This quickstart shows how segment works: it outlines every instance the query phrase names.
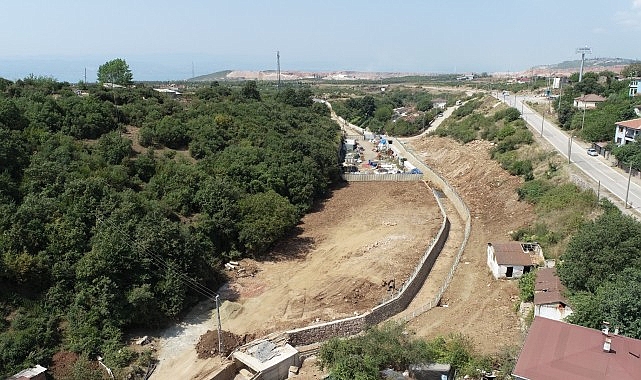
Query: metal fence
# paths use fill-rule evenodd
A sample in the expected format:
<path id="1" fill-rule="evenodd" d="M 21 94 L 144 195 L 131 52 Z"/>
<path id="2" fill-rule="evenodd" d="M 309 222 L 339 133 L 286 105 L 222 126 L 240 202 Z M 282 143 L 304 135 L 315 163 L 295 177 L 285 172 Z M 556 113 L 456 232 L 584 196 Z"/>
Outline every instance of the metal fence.
<path id="1" fill-rule="evenodd" d="M 397 182 L 408 181 L 419 181 L 423 180 L 423 175 L 421 174 L 390 173 L 382 174 L 360 174 L 344 173 L 340 175 L 343 179 L 349 182 L 364 182 L 387 181 Z"/>

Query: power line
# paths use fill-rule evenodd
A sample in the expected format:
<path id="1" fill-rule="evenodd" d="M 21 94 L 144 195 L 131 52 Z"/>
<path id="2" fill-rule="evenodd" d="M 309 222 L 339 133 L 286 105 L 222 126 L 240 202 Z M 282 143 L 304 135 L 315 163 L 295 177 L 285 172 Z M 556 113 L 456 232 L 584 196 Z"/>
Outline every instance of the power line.
<path id="1" fill-rule="evenodd" d="M 174 268 L 174 266 L 163 258 L 137 243 L 130 237 L 121 228 L 117 226 L 111 221 L 98 219 L 99 223 L 105 224 L 112 228 L 121 235 L 121 237 L 126 245 L 133 250 L 137 250 L 147 256 L 156 265 L 162 269 L 172 272 L 178 276 L 178 280 L 194 291 L 208 298 L 213 299 L 218 295 L 216 292 L 201 284 L 185 274 Z"/>

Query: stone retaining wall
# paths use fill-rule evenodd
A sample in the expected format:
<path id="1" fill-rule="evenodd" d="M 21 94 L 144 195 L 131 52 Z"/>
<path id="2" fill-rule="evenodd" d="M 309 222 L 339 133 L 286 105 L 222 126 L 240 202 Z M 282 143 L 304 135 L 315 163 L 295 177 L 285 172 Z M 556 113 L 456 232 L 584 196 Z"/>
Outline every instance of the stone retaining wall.
<path id="1" fill-rule="evenodd" d="M 410 303 L 421 288 L 443 247 L 449 235 L 450 224 L 440 200 L 436 194 L 434 194 L 444 219 L 439 232 L 423 255 L 414 272 L 402 287 L 396 297 L 374 308 L 369 312 L 362 315 L 292 330 L 286 332 L 289 343 L 295 346 L 311 344 L 329 339 L 333 337 L 344 337 L 358 334 L 366 328 L 377 324 L 404 310 Z"/>

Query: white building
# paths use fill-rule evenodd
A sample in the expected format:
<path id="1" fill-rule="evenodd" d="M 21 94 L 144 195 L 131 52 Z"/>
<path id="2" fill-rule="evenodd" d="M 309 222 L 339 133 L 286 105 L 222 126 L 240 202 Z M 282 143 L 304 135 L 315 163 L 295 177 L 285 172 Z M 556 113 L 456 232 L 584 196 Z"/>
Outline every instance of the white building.
<path id="1" fill-rule="evenodd" d="M 604 102 L 607 98 L 594 94 L 587 94 L 580 97 L 574 98 L 574 106 L 580 109 L 591 109 L 596 108 L 597 104 Z"/>
<path id="2" fill-rule="evenodd" d="M 615 140 L 616 144 L 620 146 L 630 142 L 634 142 L 636 138 L 639 134 L 641 130 L 641 118 L 622 121 L 615 123 L 616 127 L 615 134 Z"/>
<path id="3" fill-rule="evenodd" d="M 519 278 L 524 274 L 530 272 L 531 270 L 544 262 L 542 251 L 538 243 L 508 242 L 500 243 L 487 243 L 487 264 L 496 279 L 503 278 Z"/>
<path id="4" fill-rule="evenodd" d="M 536 275 L 534 294 L 534 316 L 538 316 L 561 321 L 571 314 L 572 310 L 563 294 L 566 288 L 561 284 L 560 280 L 556 274 L 556 268 L 542 268 L 537 270 Z"/>

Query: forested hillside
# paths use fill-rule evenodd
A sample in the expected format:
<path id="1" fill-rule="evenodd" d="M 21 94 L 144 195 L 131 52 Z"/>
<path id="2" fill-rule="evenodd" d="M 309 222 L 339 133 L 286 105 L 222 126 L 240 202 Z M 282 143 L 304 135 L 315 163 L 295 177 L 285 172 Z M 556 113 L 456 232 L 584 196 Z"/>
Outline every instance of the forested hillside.
<path id="1" fill-rule="evenodd" d="M 215 83 L 177 101 L 146 87 L 105 89 L 97 86 L 81 89 L 51 79 L 31 77 L 12 82 L 0 78 L 0 377 L 11 375 L 29 365 L 48 364 L 54 351 L 69 350 L 93 358 L 100 353 L 109 367 L 123 367 L 136 356 L 123 347 L 123 335 L 129 328 L 160 326 L 172 320 L 198 299 L 208 296 L 224 280 L 219 269 L 225 260 L 264 254 L 271 245 L 291 229 L 319 198 L 325 197 L 332 182 L 338 178 L 337 155 L 340 139 L 338 126 L 330 120 L 326 106 L 312 103 L 310 89 L 289 89 L 279 92 L 259 89 L 255 82 L 247 82 L 235 88 Z M 122 136 L 126 126 L 139 130 L 139 142 Z"/>

